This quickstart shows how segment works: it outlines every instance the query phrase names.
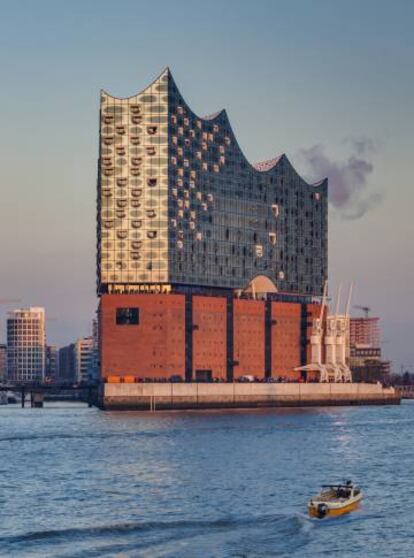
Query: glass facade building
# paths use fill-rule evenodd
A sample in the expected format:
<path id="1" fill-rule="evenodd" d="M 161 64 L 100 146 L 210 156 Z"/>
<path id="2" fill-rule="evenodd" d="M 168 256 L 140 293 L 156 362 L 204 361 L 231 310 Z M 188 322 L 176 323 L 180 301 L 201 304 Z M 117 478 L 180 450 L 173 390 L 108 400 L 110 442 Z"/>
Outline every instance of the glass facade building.
<path id="1" fill-rule="evenodd" d="M 198 117 L 185 102 L 167 68 L 150 86 L 137 95 L 123 99 L 114 97 L 103 91 L 101 95 L 100 118 L 100 148 L 98 168 L 98 252 L 97 259 L 98 293 L 137 293 L 147 286 L 157 286 L 166 292 L 182 286 L 232 290 L 246 288 L 256 276 L 266 276 L 279 292 L 321 296 L 327 275 L 327 179 L 315 184 L 308 184 L 297 173 L 285 155 L 253 165 L 249 163 L 241 151 L 224 110 L 208 117 Z"/>

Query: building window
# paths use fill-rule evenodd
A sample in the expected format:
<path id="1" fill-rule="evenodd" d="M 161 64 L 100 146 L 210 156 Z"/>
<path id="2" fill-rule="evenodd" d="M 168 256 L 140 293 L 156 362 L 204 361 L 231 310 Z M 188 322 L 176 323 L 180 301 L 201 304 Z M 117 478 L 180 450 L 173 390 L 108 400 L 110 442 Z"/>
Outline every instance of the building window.
<path id="1" fill-rule="evenodd" d="M 116 308 L 116 325 L 139 325 L 139 308 L 129 307 L 131 308 Z"/>
<path id="2" fill-rule="evenodd" d="M 279 208 L 278 204 L 273 204 L 272 207 L 272 212 L 275 217 L 277 217 L 279 214 Z"/>
<path id="3" fill-rule="evenodd" d="M 255 248 L 255 253 L 257 257 L 263 257 L 263 246 L 261 245 L 256 245 Z"/>

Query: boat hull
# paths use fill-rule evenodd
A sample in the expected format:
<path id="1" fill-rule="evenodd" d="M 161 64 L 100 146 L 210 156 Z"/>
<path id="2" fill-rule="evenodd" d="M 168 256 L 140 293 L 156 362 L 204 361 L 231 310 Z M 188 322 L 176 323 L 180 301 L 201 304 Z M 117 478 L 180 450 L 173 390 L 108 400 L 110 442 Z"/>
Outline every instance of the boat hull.
<path id="1" fill-rule="evenodd" d="M 339 516 L 355 511 L 359 506 L 361 500 L 357 500 L 346 504 L 344 506 L 338 507 L 333 508 L 328 506 L 326 513 L 323 517 L 335 517 Z M 316 518 L 321 518 L 318 511 L 318 507 L 309 505 L 308 508 L 309 516 Z"/>

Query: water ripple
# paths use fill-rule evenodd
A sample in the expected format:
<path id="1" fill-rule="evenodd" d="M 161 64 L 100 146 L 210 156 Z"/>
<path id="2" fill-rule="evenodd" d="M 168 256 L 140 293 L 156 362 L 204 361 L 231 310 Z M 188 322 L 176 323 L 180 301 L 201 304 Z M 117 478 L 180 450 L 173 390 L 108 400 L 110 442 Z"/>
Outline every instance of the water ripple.
<path id="1" fill-rule="evenodd" d="M 410 477 L 414 450 L 414 404 L 405 404 L 398 407 L 380 407 L 262 410 L 249 412 L 157 413 L 107 414 L 81 407 L 52 407 L 41 410 L 0 408 L 0 556 L 82 558 L 107 557 L 180 558 L 248 558 L 336 556 L 343 558 L 363 558 L 408 557 L 414 555 L 411 528 L 414 518 L 414 486 Z M 318 488 L 320 483 L 339 480 L 354 477 L 364 488 L 365 499 L 359 512 L 334 520 L 310 520 L 306 515 L 306 501 Z"/>

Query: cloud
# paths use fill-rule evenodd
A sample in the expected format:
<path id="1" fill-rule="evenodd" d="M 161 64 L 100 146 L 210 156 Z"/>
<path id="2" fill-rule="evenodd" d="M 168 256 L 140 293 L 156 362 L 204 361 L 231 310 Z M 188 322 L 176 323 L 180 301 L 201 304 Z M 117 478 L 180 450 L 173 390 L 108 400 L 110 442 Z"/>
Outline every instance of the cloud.
<path id="1" fill-rule="evenodd" d="M 329 201 L 339 212 L 342 217 L 348 219 L 358 219 L 375 207 L 381 202 L 382 196 L 379 192 L 370 192 L 368 180 L 374 169 L 373 165 L 366 157 L 375 151 L 374 142 L 368 138 L 348 140 L 352 153 L 345 162 L 334 160 L 326 154 L 324 146 L 319 144 L 309 148 L 300 150 L 299 156 L 304 160 L 310 172 L 312 182 L 319 180 L 324 177 L 328 178 Z"/>

